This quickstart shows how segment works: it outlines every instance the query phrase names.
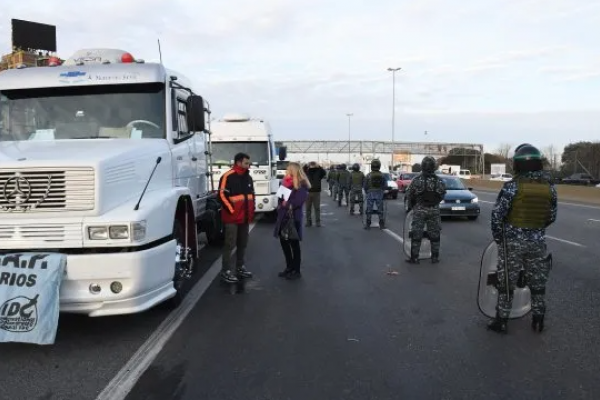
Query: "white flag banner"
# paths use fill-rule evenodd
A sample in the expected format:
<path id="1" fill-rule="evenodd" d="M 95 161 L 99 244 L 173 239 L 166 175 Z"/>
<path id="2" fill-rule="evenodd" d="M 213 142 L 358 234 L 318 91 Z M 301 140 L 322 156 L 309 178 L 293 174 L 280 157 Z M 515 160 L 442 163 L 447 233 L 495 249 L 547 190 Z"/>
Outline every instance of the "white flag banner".
<path id="1" fill-rule="evenodd" d="M 59 313 L 59 295 L 61 283 L 66 269 L 66 255 L 54 253 L 11 253 L 0 255 L 0 342 L 19 342 L 43 345 L 54 344 L 58 327 Z"/>

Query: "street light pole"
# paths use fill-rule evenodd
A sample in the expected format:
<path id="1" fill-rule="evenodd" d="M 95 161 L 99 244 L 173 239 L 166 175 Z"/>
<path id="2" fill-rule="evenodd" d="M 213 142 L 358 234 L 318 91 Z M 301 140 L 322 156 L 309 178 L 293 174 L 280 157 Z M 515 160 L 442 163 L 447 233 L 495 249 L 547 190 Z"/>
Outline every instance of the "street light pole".
<path id="1" fill-rule="evenodd" d="M 395 135 L 395 73 L 400 70 L 401 70 L 401 67 L 393 68 L 389 67 L 391 68 L 386 69 L 391 72 L 392 72 L 393 87 L 392 89 L 393 93 L 392 110 L 392 141 L 391 160 L 391 164 L 390 173 L 393 168 L 394 162 Z"/>
<path id="2" fill-rule="evenodd" d="M 351 151 L 350 147 L 351 143 L 351 118 L 353 115 L 353 113 L 349 113 L 347 114 L 346 114 L 348 118 L 348 166 L 351 162 Z"/>

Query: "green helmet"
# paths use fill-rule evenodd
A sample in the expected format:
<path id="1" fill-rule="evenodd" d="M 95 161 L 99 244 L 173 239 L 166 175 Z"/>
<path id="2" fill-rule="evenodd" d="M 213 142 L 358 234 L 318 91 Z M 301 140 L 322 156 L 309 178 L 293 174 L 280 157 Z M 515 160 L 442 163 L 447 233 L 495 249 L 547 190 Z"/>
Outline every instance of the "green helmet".
<path id="1" fill-rule="evenodd" d="M 431 174 L 435 173 L 437 166 L 436 160 L 432 157 L 431 156 L 428 156 L 424 157 L 421 163 L 421 168 L 422 172 L 426 173 Z"/>
<path id="2" fill-rule="evenodd" d="M 358 163 L 354 163 L 352 166 L 352 170 L 358 172 L 360 169 L 360 167 Z"/>
<path id="3" fill-rule="evenodd" d="M 371 161 L 371 170 L 374 171 L 379 171 L 381 168 L 381 164 L 380 160 L 376 159 L 375 159 Z"/>
<path id="4" fill-rule="evenodd" d="M 543 168 L 542 155 L 540 151 L 535 147 L 529 144 L 523 144 L 517 148 L 513 157 L 513 169 L 517 174 L 521 173 L 530 172 L 541 171 Z"/>

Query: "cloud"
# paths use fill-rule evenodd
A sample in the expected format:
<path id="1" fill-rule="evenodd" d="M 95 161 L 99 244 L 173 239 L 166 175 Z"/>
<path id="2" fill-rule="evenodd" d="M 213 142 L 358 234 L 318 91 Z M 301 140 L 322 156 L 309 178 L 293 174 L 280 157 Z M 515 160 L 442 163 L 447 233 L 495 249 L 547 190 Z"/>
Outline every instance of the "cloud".
<path id="1" fill-rule="evenodd" d="M 65 58 L 80 48 L 99 47 L 123 48 L 148 61 L 158 61 L 157 38 L 161 40 L 164 63 L 192 79 L 196 87 L 211 103 L 215 117 L 231 111 L 242 111 L 278 121 L 276 135 L 289 138 L 290 132 L 323 132 L 325 127 L 341 126 L 341 131 L 332 128 L 331 138 L 344 137 L 345 113 L 354 112 L 354 122 L 371 121 L 356 132 L 367 137 L 387 134 L 392 106 L 392 76 L 387 67 L 403 67 L 396 75 L 396 109 L 399 120 L 415 115 L 414 133 L 422 131 L 440 115 L 452 115 L 437 130 L 446 130 L 457 142 L 480 135 L 469 121 L 484 113 L 512 118 L 534 112 L 559 113 L 564 118 L 575 118 L 573 112 L 600 104 L 600 89 L 596 39 L 600 34 L 597 16 L 600 12 L 600 2 L 589 0 L 501 0 L 451 2 L 444 0 L 384 0 L 374 3 L 352 0 L 342 3 L 331 0 L 263 0 L 254 3 L 243 0 L 170 1 L 148 0 L 85 2 L 70 0 L 21 0 L 4 3 L 0 28 L 0 49 L 10 50 L 10 17 L 57 25 L 59 53 Z M 531 135 L 546 131 L 546 126 L 537 120 L 539 125 L 531 127 Z M 593 124 L 584 124 L 580 135 L 590 134 Z M 540 135 L 547 140 L 562 141 L 560 136 Z"/>

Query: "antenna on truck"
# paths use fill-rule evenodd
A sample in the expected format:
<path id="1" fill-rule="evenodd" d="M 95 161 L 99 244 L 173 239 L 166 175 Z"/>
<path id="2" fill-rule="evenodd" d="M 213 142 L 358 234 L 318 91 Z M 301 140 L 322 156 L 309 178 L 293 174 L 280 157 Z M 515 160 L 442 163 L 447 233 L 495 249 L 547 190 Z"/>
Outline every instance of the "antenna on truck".
<path id="1" fill-rule="evenodd" d="M 156 162 L 152 171 L 141 194 L 139 199 L 134 209 L 136 212 L 139 208 L 140 203 L 144 195 L 153 176 L 156 170 L 162 159 L 160 156 L 156 159 Z"/>
<path id="2" fill-rule="evenodd" d="M 162 54 L 160 40 L 161 39 L 157 39 L 158 45 L 158 49 L 159 53 L 160 63 L 163 64 L 162 58 Z"/>

